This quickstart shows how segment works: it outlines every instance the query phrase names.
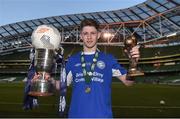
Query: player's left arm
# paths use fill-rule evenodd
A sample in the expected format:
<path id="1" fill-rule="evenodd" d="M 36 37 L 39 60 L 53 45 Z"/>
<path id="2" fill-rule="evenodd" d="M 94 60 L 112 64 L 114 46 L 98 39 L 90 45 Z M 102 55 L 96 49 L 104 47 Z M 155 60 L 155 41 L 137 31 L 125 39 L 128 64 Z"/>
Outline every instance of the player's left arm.
<path id="1" fill-rule="evenodd" d="M 125 74 L 117 77 L 124 85 L 128 86 L 132 86 L 133 85 L 135 81 L 134 81 L 133 77 L 129 77 Z"/>

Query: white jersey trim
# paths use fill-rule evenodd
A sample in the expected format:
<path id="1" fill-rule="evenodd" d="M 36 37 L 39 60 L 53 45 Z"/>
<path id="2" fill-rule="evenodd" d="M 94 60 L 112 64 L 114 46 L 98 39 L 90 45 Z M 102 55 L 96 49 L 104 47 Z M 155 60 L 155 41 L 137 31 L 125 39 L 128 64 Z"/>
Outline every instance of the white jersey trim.
<path id="1" fill-rule="evenodd" d="M 70 85 L 72 82 L 72 72 L 70 70 L 69 73 L 67 75 L 67 86 L 71 86 Z"/>
<path id="2" fill-rule="evenodd" d="M 112 69 L 112 76 L 115 77 L 121 76 L 122 74 L 119 69 Z"/>

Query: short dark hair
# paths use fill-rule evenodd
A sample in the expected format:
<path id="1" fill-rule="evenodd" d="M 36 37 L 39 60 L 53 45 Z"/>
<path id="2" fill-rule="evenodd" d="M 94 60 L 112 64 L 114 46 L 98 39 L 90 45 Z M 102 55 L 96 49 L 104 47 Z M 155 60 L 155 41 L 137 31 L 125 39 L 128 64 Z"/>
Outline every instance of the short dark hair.
<path id="1" fill-rule="evenodd" d="M 82 20 L 80 24 L 80 30 L 84 29 L 83 28 L 83 27 L 88 26 L 94 26 L 98 31 L 99 29 L 99 24 L 96 20 L 89 18 L 85 18 L 87 19 Z"/>

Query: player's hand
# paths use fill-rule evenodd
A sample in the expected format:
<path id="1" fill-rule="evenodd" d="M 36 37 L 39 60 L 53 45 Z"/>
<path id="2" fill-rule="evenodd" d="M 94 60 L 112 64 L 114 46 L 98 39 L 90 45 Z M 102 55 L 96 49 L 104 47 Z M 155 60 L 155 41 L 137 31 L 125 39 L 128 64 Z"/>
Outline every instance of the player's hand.
<path id="1" fill-rule="evenodd" d="M 32 80 L 33 81 L 37 81 L 41 78 L 43 78 L 43 72 L 38 72 L 37 74 L 36 72 Z M 50 79 L 50 74 L 46 72 L 44 72 L 44 79 L 46 80 L 50 80 L 51 78 Z"/>
<path id="2" fill-rule="evenodd" d="M 140 46 L 138 45 L 135 46 L 128 52 L 126 49 L 124 50 L 127 54 L 130 59 L 132 58 L 136 60 L 137 61 L 138 61 L 140 57 L 140 53 L 139 50 Z"/>

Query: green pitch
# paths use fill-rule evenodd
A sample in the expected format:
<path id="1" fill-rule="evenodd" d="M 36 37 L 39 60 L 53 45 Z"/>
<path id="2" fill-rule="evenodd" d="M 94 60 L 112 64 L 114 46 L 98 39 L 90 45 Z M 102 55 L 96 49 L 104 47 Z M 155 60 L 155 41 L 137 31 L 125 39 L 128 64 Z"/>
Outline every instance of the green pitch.
<path id="1" fill-rule="evenodd" d="M 180 117 L 180 86 L 176 86 L 151 84 L 135 84 L 135 85 L 131 87 L 127 87 L 118 82 L 119 83 L 113 83 L 112 86 L 112 105 L 113 109 L 114 117 L 126 118 L 131 117 L 138 117 L 136 118 L 145 117 L 152 117 L 150 118 L 157 117 Z M 23 93 L 24 89 L 24 84 L 22 83 L 0 83 L 0 117 L 58 117 L 57 112 L 58 94 L 57 92 L 54 96 L 48 97 L 40 97 L 39 100 L 39 107 L 35 109 L 27 111 L 24 111 L 22 108 Z M 71 88 L 70 88 L 67 95 L 68 100 L 67 102 L 69 106 L 70 98 Z M 165 101 L 161 104 L 160 102 L 161 100 Z"/>

